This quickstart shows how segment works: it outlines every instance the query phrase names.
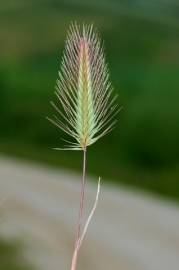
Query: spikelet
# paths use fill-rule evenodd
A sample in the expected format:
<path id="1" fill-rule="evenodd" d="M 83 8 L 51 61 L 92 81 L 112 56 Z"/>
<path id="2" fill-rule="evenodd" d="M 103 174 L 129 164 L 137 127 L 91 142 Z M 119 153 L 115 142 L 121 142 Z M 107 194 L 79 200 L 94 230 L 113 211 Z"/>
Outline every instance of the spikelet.
<path id="1" fill-rule="evenodd" d="M 109 80 L 108 68 L 104 58 L 104 51 L 97 33 L 93 28 L 93 26 L 78 26 L 76 23 L 71 25 L 67 37 L 65 49 L 63 56 L 55 93 L 61 105 L 60 107 L 53 102 L 51 103 L 59 115 L 58 116 L 54 115 L 52 119 L 48 119 L 54 124 L 76 140 L 70 143 L 66 149 L 83 150 L 88 146 L 94 143 L 101 137 L 110 131 L 116 121 L 115 120 L 111 121 L 117 112 L 117 107 L 115 104 L 116 96 L 113 97 L 112 92 L 113 91 Z"/>

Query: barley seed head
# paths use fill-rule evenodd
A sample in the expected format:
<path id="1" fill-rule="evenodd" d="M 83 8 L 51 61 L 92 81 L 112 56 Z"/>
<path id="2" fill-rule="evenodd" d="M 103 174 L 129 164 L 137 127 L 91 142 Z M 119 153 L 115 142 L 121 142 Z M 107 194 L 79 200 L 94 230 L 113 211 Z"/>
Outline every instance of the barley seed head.
<path id="1" fill-rule="evenodd" d="M 118 110 L 115 102 L 117 97 L 112 94 L 113 90 L 109 81 L 109 76 L 107 64 L 105 62 L 103 46 L 102 46 L 97 32 L 92 25 L 88 26 L 84 25 L 81 27 L 74 23 L 70 27 L 67 37 L 61 66 L 55 92 L 58 101 L 57 103 L 51 102 L 57 113 L 57 115 L 53 115 L 53 118 L 49 119 L 50 121 L 70 136 L 74 138 L 74 142 L 70 142 L 66 149 L 81 150 L 85 149 L 111 130 L 117 120 L 113 120 Z"/>

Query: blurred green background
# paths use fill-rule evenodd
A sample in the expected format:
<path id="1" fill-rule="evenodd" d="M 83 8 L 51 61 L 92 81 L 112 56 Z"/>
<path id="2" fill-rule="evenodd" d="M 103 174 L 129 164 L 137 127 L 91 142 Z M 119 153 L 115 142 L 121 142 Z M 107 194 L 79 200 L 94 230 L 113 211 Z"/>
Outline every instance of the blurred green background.
<path id="1" fill-rule="evenodd" d="M 119 120 L 115 130 L 93 146 L 88 149 L 88 173 L 94 175 L 101 175 L 104 181 L 109 180 L 154 192 L 175 199 L 179 200 L 179 78 L 179 4 L 177 0 L 166 1 L 128 0 L 93 0 L 89 1 L 81 0 L 7 0 L 0 3 L 0 128 L 0 153 L 38 161 L 52 165 L 81 171 L 81 153 L 77 152 L 53 151 L 52 147 L 60 147 L 64 144 L 61 140 L 62 133 L 49 123 L 45 118 L 53 112 L 49 102 L 54 96 L 54 89 L 64 45 L 65 36 L 69 25 L 71 21 L 93 23 L 98 28 L 105 43 L 106 55 L 114 88 L 119 95 L 119 104 L 123 106 L 123 110 L 118 116 Z"/>
<path id="2" fill-rule="evenodd" d="M 0 242 L 0 255 L 1 269 L 6 270 L 24 270 L 24 269 L 29 270 L 36 269 L 33 267 L 32 269 L 32 267 L 23 254 L 23 247 L 22 243 L 21 243 L 15 239 L 11 240 L 12 241 L 5 239 L 1 239 Z"/>

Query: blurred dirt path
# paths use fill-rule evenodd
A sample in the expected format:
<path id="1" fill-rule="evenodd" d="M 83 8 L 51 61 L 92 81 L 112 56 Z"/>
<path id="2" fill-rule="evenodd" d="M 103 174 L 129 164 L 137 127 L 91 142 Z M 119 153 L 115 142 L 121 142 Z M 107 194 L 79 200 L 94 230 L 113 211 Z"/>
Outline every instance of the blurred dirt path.
<path id="1" fill-rule="evenodd" d="M 69 270 L 71 260 L 74 237 L 74 231 L 76 224 L 77 211 L 79 206 L 80 176 L 68 172 L 51 169 L 31 164 L 31 165 L 11 159 L 0 158 L 0 198 L 5 199 L 0 211 L 3 215 L 1 221 L 0 228 L 0 232 L 10 237 L 20 237 L 25 243 L 24 253 L 34 264 L 38 270 Z M 179 207 L 173 204 L 155 199 L 148 196 L 128 191 L 121 188 L 110 187 L 102 185 L 100 198 L 97 210 L 88 231 L 87 236 L 81 250 L 78 270 L 175 270 L 179 269 Z M 94 200 L 96 191 L 96 187 L 94 183 L 88 182 L 87 187 L 87 194 L 85 207 L 88 213 Z"/>

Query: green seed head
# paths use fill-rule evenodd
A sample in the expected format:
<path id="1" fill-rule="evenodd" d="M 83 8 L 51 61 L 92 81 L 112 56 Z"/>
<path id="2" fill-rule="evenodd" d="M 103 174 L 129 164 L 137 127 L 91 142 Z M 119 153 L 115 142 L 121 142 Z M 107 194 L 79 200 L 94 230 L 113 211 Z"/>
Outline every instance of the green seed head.
<path id="1" fill-rule="evenodd" d="M 93 26 L 84 26 L 80 27 L 76 24 L 72 24 L 67 35 L 66 44 L 61 67 L 55 93 L 61 105 L 61 109 L 59 106 L 52 102 L 53 106 L 57 112 L 58 116 L 54 115 L 53 119 L 48 119 L 69 135 L 75 139 L 75 141 L 70 143 L 67 149 L 82 150 L 96 141 L 111 130 L 116 121 L 111 121 L 117 112 L 117 107 L 115 104 L 116 96 L 113 97 L 112 92 L 112 88 L 109 79 L 108 69 L 105 62 L 103 48 L 97 33 L 93 28 Z"/>

